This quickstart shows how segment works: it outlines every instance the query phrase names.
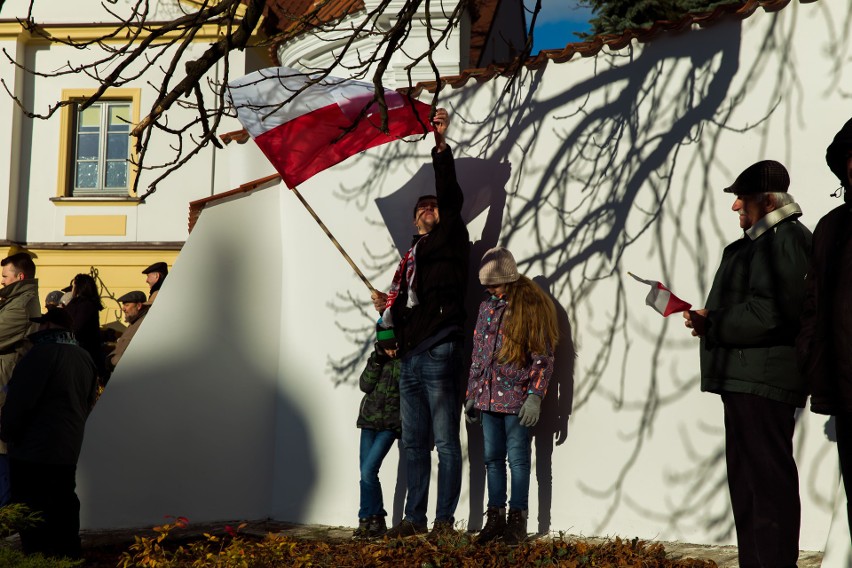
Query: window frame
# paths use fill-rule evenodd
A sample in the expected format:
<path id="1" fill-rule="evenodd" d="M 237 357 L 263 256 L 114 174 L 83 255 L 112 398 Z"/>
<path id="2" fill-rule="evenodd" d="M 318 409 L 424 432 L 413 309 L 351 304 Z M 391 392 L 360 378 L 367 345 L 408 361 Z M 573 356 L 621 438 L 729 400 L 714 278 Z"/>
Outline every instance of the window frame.
<path id="1" fill-rule="evenodd" d="M 107 200 L 137 198 L 133 189 L 138 172 L 135 164 L 137 156 L 133 139 L 129 145 L 129 156 L 126 188 L 118 188 L 114 191 L 104 190 L 92 190 L 74 195 L 75 171 L 76 161 L 77 113 L 78 105 L 70 104 L 62 107 L 61 117 L 60 156 L 57 197 L 63 200 Z M 106 91 L 98 101 L 103 103 L 120 102 L 130 104 L 130 113 L 131 125 L 139 124 L 140 117 L 141 89 L 113 88 Z M 62 93 L 62 100 L 72 102 L 82 101 L 96 93 L 96 89 L 64 89 Z M 100 152 L 104 157 L 102 162 L 104 167 L 107 161 L 105 155 L 106 149 L 102 148 Z M 105 134 L 99 131 L 104 140 Z M 109 107 L 104 104 L 104 110 Z"/>

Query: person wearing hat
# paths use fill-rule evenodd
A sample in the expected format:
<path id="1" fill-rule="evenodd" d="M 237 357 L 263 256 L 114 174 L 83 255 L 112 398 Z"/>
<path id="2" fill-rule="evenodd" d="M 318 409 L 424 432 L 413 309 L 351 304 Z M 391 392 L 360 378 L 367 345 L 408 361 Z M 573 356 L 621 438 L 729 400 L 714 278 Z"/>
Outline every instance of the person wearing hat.
<path id="1" fill-rule="evenodd" d="M 168 265 L 164 262 L 156 262 L 144 269 L 141 273 L 146 275 L 146 282 L 149 286 L 149 298 L 148 303 L 152 305 L 164 281 L 168 274 Z"/>
<path id="2" fill-rule="evenodd" d="M 385 518 L 387 514 L 383 506 L 383 498 L 379 475 L 381 465 L 388 452 L 401 434 L 399 386 L 400 360 L 397 356 L 397 344 L 393 329 L 385 327 L 381 319 L 377 322 L 375 347 L 360 377 L 359 386 L 364 395 L 360 405 L 357 426 L 361 430 L 359 458 L 360 462 L 360 490 L 359 525 L 353 535 L 357 538 L 377 538 L 385 534 L 387 529 Z"/>
<path id="3" fill-rule="evenodd" d="M 63 296 L 63 292 L 59 290 L 55 290 L 48 293 L 45 299 L 44 308 L 46 310 L 52 307 L 60 307 L 60 302 Z"/>
<path id="4" fill-rule="evenodd" d="M 136 290 L 126 293 L 117 299 L 121 304 L 121 309 L 125 316 L 125 320 L 128 324 L 128 327 L 116 341 L 116 346 L 112 353 L 107 357 L 107 367 L 110 372 L 115 369 L 128 346 L 141 324 L 150 306 L 150 301 L 146 301 L 146 297 L 144 292 Z"/>
<path id="5" fill-rule="evenodd" d="M 2 259 L 0 263 L 2 270 L 0 281 L 1 286 L 0 293 L 0 414 L 6 395 L 6 387 L 18 362 L 31 346 L 26 337 L 35 330 L 35 326 L 29 318 L 40 315 L 40 305 L 38 295 L 38 282 L 35 276 L 36 268 L 31 256 L 23 251 Z M 5 443 L 0 440 L 0 506 L 7 504 L 10 497 L 10 489 L 7 450 Z"/>
<path id="6" fill-rule="evenodd" d="M 842 477 L 847 497 L 847 514 L 852 537 L 852 348 L 852 296 L 849 292 L 852 287 L 852 181 L 852 118 L 835 135 L 826 152 L 826 161 L 829 168 L 840 181 L 844 202 L 821 218 L 814 231 L 811 261 L 806 280 L 806 294 L 802 319 L 802 328 L 797 341 L 797 350 L 800 364 L 807 378 L 811 399 L 811 410 L 816 413 L 830 415 L 835 418 L 836 439 Z"/>
<path id="7" fill-rule="evenodd" d="M 16 366 L 8 385 L 8 394 L 0 418 L 0 437 L 9 447 L 12 502 L 24 504 L 43 519 L 37 524 L 19 529 L 21 545 L 26 554 L 39 553 L 54 557 L 80 558 L 79 517 L 80 503 L 75 492 L 76 467 L 83 440 L 85 423 L 97 396 L 97 368 L 86 350 L 78 345 L 71 330 L 73 324 L 71 316 L 65 309 L 53 307 L 43 315 L 29 319 L 39 327 L 29 338 L 33 345 Z"/>
<path id="8" fill-rule="evenodd" d="M 549 296 L 527 277 L 520 275 L 513 254 L 501 246 L 487 251 L 481 260 L 479 278 L 488 295 L 480 304 L 473 339 L 472 357 L 465 402 L 465 418 L 468 423 L 482 422 L 488 499 L 485 525 L 477 537 L 478 545 L 499 538 L 508 544 L 514 545 L 526 540 L 531 461 L 530 429 L 539 421 L 541 405 L 553 371 L 554 351 L 559 339 L 559 333 L 556 310 Z M 511 477 L 511 489 L 507 512 L 507 455 Z"/>
<path id="9" fill-rule="evenodd" d="M 390 538 L 411 536 L 428 532 L 427 505 L 429 491 L 433 441 L 438 454 L 437 499 L 434 524 L 430 538 L 434 540 L 454 532 L 454 515 L 461 492 L 462 457 L 460 440 L 462 360 L 465 318 L 464 299 L 466 294 L 470 247 L 469 234 L 461 213 L 464 197 L 456 177 L 453 154 L 444 137 L 450 121 L 446 109 L 437 109 L 432 122 L 435 145 L 432 152 L 437 194 L 420 196 L 411 211 L 416 232 L 411 247 L 400 261 L 387 294 L 375 290 L 371 300 L 386 325 L 393 328 L 398 341 L 401 359 L 400 390 L 402 425 L 402 444 L 406 468 L 407 495 L 403 519 L 387 533 Z"/>
<path id="10" fill-rule="evenodd" d="M 736 195 L 732 208 L 738 215 L 742 237 L 726 247 L 703 310 L 684 312 L 685 324 L 700 341 L 701 390 L 721 395 L 724 411 L 728 482 L 736 529 L 740 566 L 796 566 L 799 551 L 800 513 L 799 483 L 792 442 L 796 409 L 804 406 L 807 396 L 805 381 L 796 364 L 795 338 L 799 332 L 812 234 L 798 219 L 802 212 L 788 192 L 790 177 L 784 165 L 767 159 L 747 167 L 725 191 Z"/>

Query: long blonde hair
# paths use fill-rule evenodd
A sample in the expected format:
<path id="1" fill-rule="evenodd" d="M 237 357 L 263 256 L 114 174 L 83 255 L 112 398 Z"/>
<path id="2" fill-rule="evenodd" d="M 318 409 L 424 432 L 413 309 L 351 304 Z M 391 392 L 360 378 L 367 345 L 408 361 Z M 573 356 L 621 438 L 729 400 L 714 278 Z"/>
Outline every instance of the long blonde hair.
<path id="1" fill-rule="evenodd" d="M 506 312 L 503 319 L 503 341 L 498 358 L 505 363 L 512 363 L 518 366 L 526 365 L 530 354 L 551 352 L 557 345 L 559 338 L 559 331 L 555 306 L 550 298 L 541 288 L 528 278 L 522 275 L 517 281 L 505 284 L 507 305 Z"/>

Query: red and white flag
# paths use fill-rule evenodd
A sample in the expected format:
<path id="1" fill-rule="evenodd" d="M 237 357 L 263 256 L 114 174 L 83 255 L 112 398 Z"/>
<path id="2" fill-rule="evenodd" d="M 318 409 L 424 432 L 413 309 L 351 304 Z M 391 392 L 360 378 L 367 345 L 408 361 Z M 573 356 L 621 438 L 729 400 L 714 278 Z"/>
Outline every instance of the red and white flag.
<path id="1" fill-rule="evenodd" d="M 657 312 L 666 317 L 673 313 L 677 313 L 689 310 L 692 306 L 691 304 L 682 300 L 675 295 L 666 287 L 661 282 L 642 279 L 629 272 L 628 274 L 638 281 L 651 286 L 651 289 L 646 297 L 646 304 L 654 308 Z"/>
<path id="2" fill-rule="evenodd" d="M 433 129 L 429 121 L 430 105 L 410 99 L 392 90 L 385 90 L 384 96 L 388 107 L 388 134 L 381 132 L 381 117 L 378 105 L 372 102 L 375 90 L 372 84 L 355 80 L 326 77 L 315 84 L 309 85 L 312 76 L 287 67 L 272 67 L 255 72 L 233 81 L 228 86 L 232 104 L 237 111 L 238 119 L 283 178 L 288 187 L 293 188 L 315 174 L 364 150 L 414 134 L 423 134 Z M 357 124 L 353 125 L 367 105 L 371 105 Z"/>

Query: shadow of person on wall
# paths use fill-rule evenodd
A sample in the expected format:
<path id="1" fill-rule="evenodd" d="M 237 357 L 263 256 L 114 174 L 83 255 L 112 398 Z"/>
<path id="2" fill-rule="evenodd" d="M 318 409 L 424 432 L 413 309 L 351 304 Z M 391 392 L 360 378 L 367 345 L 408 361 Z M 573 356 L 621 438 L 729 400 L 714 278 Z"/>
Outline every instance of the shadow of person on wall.
<path id="1" fill-rule="evenodd" d="M 556 309 L 560 338 L 554 354 L 554 369 L 546 395 L 542 401 L 541 416 L 539 422 L 531 430 L 535 452 L 535 473 L 538 490 L 538 523 L 537 534 L 543 535 L 550 531 L 553 488 L 552 457 L 554 446 L 562 445 L 566 441 L 568 432 L 568 421 L 573 409 L 573 398 L 576 352 L 573 340 L 572 327 L 566 311 L 551 293 L 550 284 L 544 276 L 538 276 L 532 279 L 552 300 Z"/>
<path id="2" fill-rule="evenodd" d="M 510 164 L 493 160 L 459 157 L 455 159 L 457 178 L 465 198 L 461 214 L 468 225 L 487 211 L 483 229 L 479 238 L 472 243 L 465 306 L 464 346 L 462 370 L 458 379 L 460 402 L 464 398 L 467 382 L 473 331 L 478 305 L 482 295 L 482 288 L 478 280 L 479 261 L 486 250 L 495 246 L 498 240 L 506 199 L 506 188 L 511 172 Z M 419 196 L 435 193 L 434 171 L 431 164 L 424 164 L 405 185 L 390 195 L 376 199 L 376 204 L 393 242 L 401 257 L 409 249 L 414 228 L 412 209 Z M 481 427 L 468 427 L 468 454 L 470 466 L 470 516 L 467 528 L 476 529 L 481 527 L 484 506 L 485 474 L 483 456 L 484 450 Z M 400 444 L 400 461 L 394 494 L 392 519 L 395 525 L 403 518 L 406 486 L 403 449 Z"/>

